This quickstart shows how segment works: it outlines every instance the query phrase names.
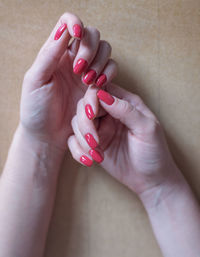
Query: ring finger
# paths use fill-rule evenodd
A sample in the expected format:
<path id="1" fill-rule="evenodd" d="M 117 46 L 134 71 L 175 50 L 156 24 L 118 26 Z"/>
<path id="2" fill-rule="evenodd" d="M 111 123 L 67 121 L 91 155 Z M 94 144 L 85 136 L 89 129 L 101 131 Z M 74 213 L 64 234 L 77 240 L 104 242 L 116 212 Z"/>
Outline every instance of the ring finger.
<path id="1" fill-rule="evenodd" d="M 78 51 L 74 60 L 73 66 L 73 70 L 75 74 L 77 74 L 81 75 L 88 67 L 92 62 L 97 52 L 99 44 L 100 35 L 99 31 L 95 28 L 91 27 L 86 27 L 88 28 L 85 28 L 83 39 L 80 41 L 80 45 L 79 46 Z"/>
<path id="2" fill-rule="evenodd" d="M 86 85 L 88 85 L 92 84 L 99 75 L 105 66 L 111 54 L 111 47 L 109 43 L 105 41 L 100 41 L 98 50 L 96 55 L 94 59 L 86 73 L 83 77 L 82 80 Z"/>

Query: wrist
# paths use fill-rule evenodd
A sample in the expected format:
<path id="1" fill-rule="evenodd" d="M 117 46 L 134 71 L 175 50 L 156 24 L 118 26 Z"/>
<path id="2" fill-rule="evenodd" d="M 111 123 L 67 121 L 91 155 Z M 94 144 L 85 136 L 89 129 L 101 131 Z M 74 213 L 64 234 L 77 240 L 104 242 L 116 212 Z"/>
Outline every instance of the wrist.
<path id="1" fill-rule="evenodd" d="M 66 148 L 62 147 L 60 147 L 60 145 L 55 143 L 54 140 L 47 139 L 46 137 L 38 136 L 27 129 L 20 123 L 19 124 L 15 132 L 14 139 L 16 138 L 16 139 L 20 141 L 20 145 L 21 144 L 25 147 L 27 147 L 31 145 L 33 150 L 38 151 L 43 151 L 49 149 L 53 152 L 55 156 L 59 156 L 63 157 L 67 149 L 67 146 Z"/>
<path id="2" fill-rule="evenodd" d="M 138 195 L 144 206 L 147 211 L 150 210 L 158 208 L 160 204 L 161 204 L 169 198 L 172 197 L 181 191 L 184 191 L 184 189 L 188 189 L 188 185 L 184 177 L 179 169 L 175 165 L 172 172 L 171 170 L 170 172 L 170 176 L 163 181 L 162 183 L 155 186 L 146 190 Z"/>
<path id="3" fill-rule="evenodd" d="M 53 129 L 46 127 L 48 128 L 39 129 L 31 128 L 31 126 L 22 121 L 20 121 L 16 133 L 18 133 L 18 131 L 23 134 L 27 136 L 26 137 L 34 139 L 34 141 L 38 142 L 39 143 L 47 143 L 56 149 L 56 148 L 63 152 L 66 152 L 67 148 L 67 140 L 70 134 L 71 134 L 71 130 L 70 126 L 66 126 L 66 128 L 61 128 Z"/>
<path id="4" fill-rule="evenodd" d="M 18 184 L 19 179 L 21 184 L 22 180 L 27 181 L 33 180 L 34 178 L 38 179 L 37 183 L 43 183 L 44 178 L 47 183 L 51 181 L 55 180 L 59 172 L 63 159 L 65 152 L 51 143 L 45 141 L 39 140 L 34 137 L 28 132 L 20 125 L 19 125 L 15 133 L 9 152 L 8 157 L 3 175 L 4 179 L 7 178 Z"/>

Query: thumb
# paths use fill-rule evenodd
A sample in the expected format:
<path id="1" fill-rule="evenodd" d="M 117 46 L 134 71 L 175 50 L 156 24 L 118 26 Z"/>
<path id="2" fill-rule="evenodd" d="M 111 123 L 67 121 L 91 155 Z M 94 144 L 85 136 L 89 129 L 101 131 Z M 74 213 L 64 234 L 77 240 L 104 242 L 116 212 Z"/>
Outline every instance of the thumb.
<path id="1" fill-rule="evenodd" d="M 74 15 L 69 13 L 64 13 L 60 18 L 47 40 L 42 47 L 37 56 L 32 66 L 28 72 L 31 77 L 34 81 L 41 82 L 41 85 L 49 80 L 56 69 L 60 60 L 62 56 L 68 48 L 69 41 L 72 37 L 76 37 L 77 27 L 79 27 L 79 30 L 83 32 L 83 26 L 81 21 L 78 17 Z"/>
<path id="2" fill-rule="evenodd" d="M 120 120 L 131 132 L 137 136 L 142 138 L 143 140 L 147 135 L 149 138 L 149 133 L 155 128 L 156 122 L 155 120 L 146 116 L 139 110 L 138 111 L 137 105 L 134 106 L 133 104 L 128 101 L 124 99 L 120 99 L 114 96 L 103 90 L 99 90 L 97 94 L 98 97 L 100 101 L 101 106 L 114 118 Z"/>

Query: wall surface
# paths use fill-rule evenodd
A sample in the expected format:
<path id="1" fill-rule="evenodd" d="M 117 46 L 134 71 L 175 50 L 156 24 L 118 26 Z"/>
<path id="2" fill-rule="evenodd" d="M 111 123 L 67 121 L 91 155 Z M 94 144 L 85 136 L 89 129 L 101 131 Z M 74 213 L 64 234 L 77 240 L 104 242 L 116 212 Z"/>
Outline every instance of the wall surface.
<path id="1" fill-rule="evenodd" d="M 200 197 L 200 157 L 200 48 L 200 0 L 194 0 L 97 0 L 93 1 L 89 0 L 52 0 L 46 1 L 32 0 L 0 0 L 0 92 L 0 165 L 2 169 L 6 159 L 8 149 L 19 118 L 19 104 L 23 75 L 33 61 L 36 54 L 47 37 L 60 15 L 65 11 L 73 12 L 81 17 L 85 25 L 96 26 L 101 32 L 101 38 L 109 41 L 113 48 L 113 57 L 119 62 L 119 73 L 115 81 L 125 88 L 140 95 L 156 114 L 165 128 L 169 144 L 177 163 L 191 184 L 198 197 Z M 108 175 L 105 171 L 98 166 L 88 169 L 80 166 L 67 154 L 61 173 L 55 208 L 48 236 L 45 257 L 148 257 L 162 257 L 154 237 L 146 213 L 135 195 Z"/>

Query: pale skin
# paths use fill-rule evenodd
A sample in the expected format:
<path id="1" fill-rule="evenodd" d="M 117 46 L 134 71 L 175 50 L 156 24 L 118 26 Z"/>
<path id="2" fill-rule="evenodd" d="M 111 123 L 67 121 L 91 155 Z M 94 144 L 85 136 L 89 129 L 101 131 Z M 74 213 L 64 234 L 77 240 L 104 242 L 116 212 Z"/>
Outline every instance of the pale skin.
<path id="1" fill-rule="evenodd" d="M 86 133 L 91 133 L 99 145 L 95 149 L 103 158 L 99 164 L 111 175 L 138 195 L 148 214 L 156 238 L 164 256 L 169 257 L 198 257 L 200 252 L 200 207 L 185 179 L 176 165 L 169 151 L 161 125 L 155 116 L 138 96 L 110 83 L 117 71 L 116 64 L 110 57 L 111 49 L 109 43 L 100 40 L 100 33 L 93 27 L 84 28 L 80 19 L 73 14 L 65 13 L 59 20 L 49 38 L 41 49 L 35 61 L 24 77 L 21 102 L 20 121 L 10 148 L 7 161 L 0 180 L 0 256 L 5 257 L 17 256 L 22 257 L 43 256 L 46 238 L 56 191 L 57 180 L 62 162 L 68 149 L 70 150 L 74 159 L 82 164 L 80 157 L 84 155 L 92 162 L 91 149 L 84 137 Z M 108 77 L 103 86 L 110 94 L 111 104 L 106 104 L 100 97 L 98 92 L 99 88 L 93 83 L 89 87 L 84 84 L 81 77 L 73 73 L 73 68 L 81 57 L 89 63 L 81 73 L 86 74 L 89 69 L 96 70 L 96 78 L 103 73 Z M 75 24 L 80 25 L 82 36 L 69 45 L 69 39 L 75 35 L 73 29 Z M 60 38 L 55 40 L 54 36 L 61 24 L 66 24 L 67 28 L 63 33 Z M 91 104 L 95 117 L 89 119 L 84 109 L 87 104 Z"/>

